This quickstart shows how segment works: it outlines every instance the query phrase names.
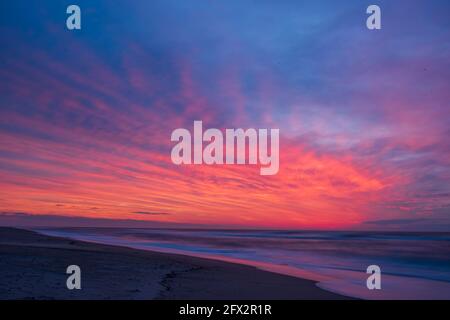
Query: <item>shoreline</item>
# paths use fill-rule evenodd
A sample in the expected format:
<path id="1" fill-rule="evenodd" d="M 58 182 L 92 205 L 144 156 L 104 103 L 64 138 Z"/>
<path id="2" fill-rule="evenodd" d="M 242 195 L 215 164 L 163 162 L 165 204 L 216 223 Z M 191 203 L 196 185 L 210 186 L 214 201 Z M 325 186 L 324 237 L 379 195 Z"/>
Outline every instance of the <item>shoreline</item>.
<path id="1" fill-rule="evenodd" d="M 107 245 L 44 235 L 34 231 L 0 226 L 0 271 L 3 279 L 0 283 L 0 299 L 136 299 L 227 300 L 256 299 L 260 300 L 335 299 L 353 299 L 348 297 L 327 291 L 318 287 L 315 281 L 262 270 L 256 267 L 236 263 L 172 253 L 164 253 L 119 246 Z M 68 265 L 79 265 L 82 273 L 82 290 L 68 290 L 65 284 L 68 276 L 65 272 Z"/>

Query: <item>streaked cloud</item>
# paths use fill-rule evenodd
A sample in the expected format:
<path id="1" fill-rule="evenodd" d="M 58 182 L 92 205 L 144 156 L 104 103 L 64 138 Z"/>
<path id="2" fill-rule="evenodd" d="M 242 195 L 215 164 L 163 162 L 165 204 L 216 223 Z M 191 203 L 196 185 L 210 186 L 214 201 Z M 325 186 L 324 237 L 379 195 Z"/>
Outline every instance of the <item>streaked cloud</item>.
<path id="1" fill-rule="evenodd" d="M 364 221 L 413 221 L 431 224 L 450 212 L 449 85 L 448 17 L 442 13 L 449 9 L 446 2 L 432 1 L 424 8 L 419 1 L 408 1 L 409 12 L 416 24 L 406 20 L 401 3 L 384 2 L 380 5 L 392 14 L 383 16 L 385 28 L 378 33 L 368 33 L 358 14 L 359 1 L 321 5 L 293 2 L 275 5 L 269 1 L 254 6 L 238 1 L 212 4 L 206 8 L 197 0 L 188 6 L 168 1 L 147 1 L 121 2 L 115 6 L 84 4 L 88 16 L 98 19 L 97 25 L 84 24 L 82 33 L 75 35 L 60 28 L 56 5 L 18 1 L 6 4 L 8 11 L 21 12 L 21 6 L 39 6 L 45 17 L 37 16 L 30 20 L 25 13 L 16 20 L 6 17 L 1 27 L 4 46 L 0 54 L 0 142 L 0 210 L 6 212 L 26 212 L 31 214 L 126 220 L 138 218 L 170 223 L 296 228 L 345 228 L 368 224 Z M 272 177 L 260 177 L 256 166 L 174 166 L 170 160 L 170 134 L 175 128 L 192 126 L 193 120 L 202 120 L 206 127 L 225 128 L 281 128 L 280 173 Z"/>

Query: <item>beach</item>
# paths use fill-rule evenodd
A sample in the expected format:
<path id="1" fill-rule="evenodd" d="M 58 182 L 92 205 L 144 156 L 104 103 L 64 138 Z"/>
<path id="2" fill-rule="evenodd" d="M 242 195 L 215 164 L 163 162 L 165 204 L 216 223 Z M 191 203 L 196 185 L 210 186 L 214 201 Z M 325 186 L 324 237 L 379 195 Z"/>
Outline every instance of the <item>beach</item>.
<path id="1" fill-rule="evenodd" d="M 318 288 L 314 281 L 268 272 L 249 266 L 208 259 L 134 249 L 125 247 L 99 244 L 39 234 L 33 231 L 6 227 L 0 227 L 0 299 L 41 299 L 45 300 L 62 299 L 236 299 L 349 299 L 343 296 Z M 67 275 L 66 268 L 70 265 L 78 265 L 81 270 L 81 290 L 69 290 L 66 286 Z"/>

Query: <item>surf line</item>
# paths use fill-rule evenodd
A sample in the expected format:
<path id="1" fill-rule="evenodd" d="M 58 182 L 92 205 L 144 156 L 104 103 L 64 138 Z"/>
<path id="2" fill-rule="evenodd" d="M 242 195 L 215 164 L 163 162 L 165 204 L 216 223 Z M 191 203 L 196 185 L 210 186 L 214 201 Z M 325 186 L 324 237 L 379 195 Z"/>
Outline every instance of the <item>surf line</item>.
<path id="1" fill-rule="evenodd" d="M 194 121 L 193 128 L 193 151 L 192 148 L 192 139 L 191 132 L 184 128 L 179 128 L 174 130 L 171 135 L 171 142 L 179 142 L 172 148 L 171 155 L 171 159 L 173 163 L 177 165 L 204 164 L 210 165 L 219 164 L 233 165 L 234 164 L 242 165 L 249 164 L 255 165 L 260 163 L 260 175 L 274 175 L 278 173 L 279 169 L 279 129 L 270 129 L 270 135 L 267 129 L 255 129 L 251 128 L 246 130 L 240 128 L 236 129 L 225 129 L 225 145 L 222 131 L 215 128 L 210 128 L 203 132 L 203 125 L 202 121 Z M 203 142 L 209 142 L 204 149 Z M 270 155 L 268 143 L 270 137 Z"/>

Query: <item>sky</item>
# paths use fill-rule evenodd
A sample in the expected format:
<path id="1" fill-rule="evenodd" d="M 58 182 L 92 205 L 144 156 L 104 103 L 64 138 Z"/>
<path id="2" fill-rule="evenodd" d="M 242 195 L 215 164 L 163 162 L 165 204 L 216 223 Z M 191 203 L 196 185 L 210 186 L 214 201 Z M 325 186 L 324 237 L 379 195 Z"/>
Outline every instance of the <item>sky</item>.
<path id="1" fill-rule="evenodd" d="M 353 228 L 450 230 L 450 87 L 450 3 L 446 1 L 268 1 L 169 0 L 135 1 L 15 1 L 1 1 L 0 8 L 0 215 L 14 221 L 26 217 L 41 218 L 50 224 L 64 219 L 101 219 L 247 228 L 331 229 Z M 202 120 L 204 128 L 280 128 L 280 170 L 275 176 L 261 176 L 256 165 L 174 165 L 171 161 L 171 132 L 178 127 L 192 130 L 194 120 Z M 382 10 L 382 30 L 366 29 L 366 7 L 376 2 Z M 69 31 L 66 27 L 66 7 L 71 4 L 80 5 L 82 29 Z"/>

